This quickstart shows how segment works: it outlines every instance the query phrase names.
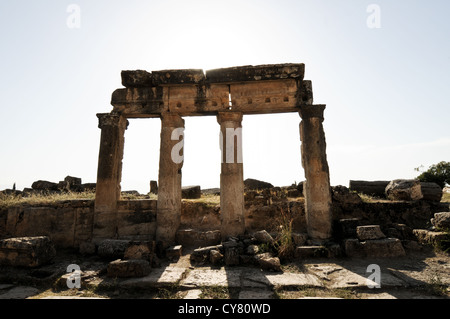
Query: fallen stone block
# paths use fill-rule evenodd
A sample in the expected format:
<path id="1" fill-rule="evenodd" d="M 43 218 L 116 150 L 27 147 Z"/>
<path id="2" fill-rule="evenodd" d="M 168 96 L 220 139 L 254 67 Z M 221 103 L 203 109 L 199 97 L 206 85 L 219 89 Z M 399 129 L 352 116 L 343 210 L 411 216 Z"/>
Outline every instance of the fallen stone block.
<path id="1" fill-rule="evenodd" d="M 210 262 L 214 265 L 218 265 L 222 263 L 224 256 L 217 250 L 211 250 L 210 253 Z"/>
<path id="2" fill-rule="evenodd" d="M 350 190 L 367 195 L 371 196 L 375 196 L 383 198 L 385 197 L 385 190 L 390 181 L 358 181 L 350 180 L 349 185 Z"/>
<path id="3" fill-rule="evenodd" d="M 277 257 L 273 257 L 269 255 L 271 254 L 264 253 L 266 254 L 261 254 L 256 256 L 256 261 L 257 259 L 258 264 L 261 268 L 261 269 L 270 271 L 281 272 L 281 266 L 280 259 Z"/>
<path id="4" fill-rule="evenodd" d="M 423 197 L 422 199 L 425 200 L 437 202 L 441 201 L 443 195 L 443 191 L 439 185 L 435 183 L 429 182 L 420 182 L 421 190 Z"/>
<path id="5" fill-rule="evenodd" d="M 124 255 L 126 250 L 129 246 L 131 241 L 127 240 L 119 240 L 107 239 L 102 241 L 101 241 L 98 247 L 98 255 L 105 258 L 112 259 L 124 258 Z"/>
<path id="6" fill-rule="evenodd" d="M 56 183 L 51 182 L 42 180 L 38 180 L 40 181 L 35 181 L 32 185 L 32 189 L 35 190 L 47 191 L 52 190 L 58 190 L 58 184 Z"/>
<path id="7" fill-rule="evenodd" d="M 196 249 L 191 253 L 190 260 L 196 262 L 204 262 L 210 259 L 210 252 L 211 250 L 215 250 L 219 251 L 224 248 L 220 245 L 215 245 L 217 246 L 212 246 L 204 247 Z"/>
<path id="8" fill-rule="evenodd" d="M 368 240 L 381 239 L 386 237 L 382 231 L 381 230 L 379 225 L 368 225 L 366 226 L 358 226 L 356 229 L 357 237 L 362 241 Z"/>
<path id="9" fill-rule="evenodd" d="M 85 255 L 94 255 L 96 252 L 96 247 L 95 243 L 91 242 L 81 242 L 79 246 L 79 250 L 80 254 Z"/>
<path id="10" fill-rule="evenodd" d="M 423 229 L 415 229 L 414 228 L 413 233 L 416 237 L 417 241 L 421 244 L 426 245 L 436 245 L 440 243 L 441 241 L 446 240 L 449 236 L 447 233 L 443 232 L 431 231 Z"/>
<path id="11" fill-rule="evenodd" d="M 450 231 L 450 212 L 439 212 L 441 213 L 436 213 L 435 212 L 434 217 L 431 221 L 433 225 L 436 229 L 440 229 L 442 230 L 449 229 Z"/>
<path id="12" fill-rule="evenodd" d="M 124 259 L 141 259 L 146 260 L 151 262 L 155 251 L 155 243 L 156 242 L 153 241 L 149 242 L 134 242 L 129 244 L 124 253 Z"/>
<path id="13" fill-rule="evenodd" d="M 367 240 L 361 243 L 367 257 L 379 257 L 383 258 L 388 257 L 400 257 L 406 255 L 405 251 L 400 240 L 396 238 L 384 238 L 386 239 Z"/>
<path id="14" fill-rule="evenodd" d="M 177 231 L 176 238 L 176 242 L 186 247 L 199 247 L 210 246 L 220 244 L 221 240 L 221 234 L 220 230 L 204 231 L 195 230 L 191 229 L 182 229 Z"/>
<path id="15" fill-rule="evenodd" d="M 201 198 L 201 187 L 199 186 L 184 186 L 186 187 L 182 187 L 182 198 L 185 199 L 197 199 Z"/>
<path id="16" fill-rule="evenodd" d="M 417 180 L 411 180 L 397 179 L 399 180 L 394 180 L 390 182 L 386 188 L 385 193 L 386 191 L 386 197 L 392 200 L 411 201 L 419 200 L 423 198 L 423 194 L 422 194 L 420 182 Z"/>
<path id="17" fill-rule="evenodd" d="M 143 260 L 123 260 L 119 259 L 109 263 L 107 269 L 107 277 L 118 278 L 141 277 L 147 276 L 151 270 L 150 262 Z"/>
<path id="18" fill-rule="evenodd" d="M 55 257 L 56 253 L 54 246 L 49 237 L 45 236 L 41 236 L 37 237 L 24 237 L 12 238 L 0 240 L 0 265 L 5 265 L 17 267 L 37 267 L 50 262 Z"/>
<path id="19" fill-rule="evenodd" d="M 274 240 L 272 236 L 265 230 L 260 230 L 262 231 L 258 231 L 253 234 L 253 237 L 259 241 L 259 242 L 267 244 L 273 244 L 274 242 Z"/>
<path id="20" fill-rule="evenodd" d="M 239 247 L 230 247 L 225 249 L 224 259 L 225 265 L 230 266 L 235 266 L 239 265 L 240 261 L 240 257 L 239 259 L 240 254 Z"/>
<path id="21" fill-rule="evenodd" d="M 180 245 L 175 245 L 177 246 L 172 246 L 166 249 L 165 254 L 166 252 L 166 257 L 171 261 L 177 261 L 182 255 L 182 246 Z"/>

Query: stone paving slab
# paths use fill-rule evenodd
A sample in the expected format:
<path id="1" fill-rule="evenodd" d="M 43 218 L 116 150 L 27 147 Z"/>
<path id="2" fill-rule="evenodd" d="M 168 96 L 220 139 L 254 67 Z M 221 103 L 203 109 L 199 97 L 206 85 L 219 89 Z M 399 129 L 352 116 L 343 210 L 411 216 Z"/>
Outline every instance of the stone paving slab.
<path id="1" fill-rule="evenodd" d="M 256 289 L 253 289 L 249 290 L 244 290 L 240 291 L 238 299 L 273 299 L 274 295 L 273 291 L 267 290 L 263 290 L 259 289 L 255 290 Z"/>
<path id="2" fill-rule="evenodd" d="M 22 286 L 18 286 L 11 289 L 5 293 L 0 295 L 0 299 L 25 299 L 34 295 L 38 294 L 39 290 L 33 287 Z"/>
<path id="3" fill-rule="evenodd" d="M 225 269 L 224 267 L 217 269 L 212 269 L 208 267 L 200 267 L 202 268 L 197 268 L 189 272 L 185 279 L 180 282 L 180 286 L 189 288 L 193 287 L 212 286 L 226 286 L 232 288 L 236 288 L 241 286 L 241 279 L 242 269 L 238 268 Z"/>
<path id="4" fill-rule="evenodd" d="M 164 267 L 152 269 L 151 273 L 147 276 L 139 278 L 135 278 L 124 281 L 119 284 L 119 287 L 124 288 L 140 288 L 165 287 L 176 283 L 181 279 L 183 275 L 186 271 L 186 268 L 178 267 Z"/>
<path id="5" fill-rule="evenodd" d="M 277 273 L 253 270 L 251 271 L 246 271 L 243 276 L 242 285 L 243 288 L 273 287 L 281 287 L 285 288 L 298 287 L 323 287 L 323 285 L 316 276 L 310 274 L 300 273 Z"/>
<path id="6" fill-rule="evenodd" d="M 198 289 L 191 289 L 193 290 L 189 290 L 186 295 L 185 295 L 183 299 L 200 299 L 200 295 L 202 294 L 202 290 Z"/>

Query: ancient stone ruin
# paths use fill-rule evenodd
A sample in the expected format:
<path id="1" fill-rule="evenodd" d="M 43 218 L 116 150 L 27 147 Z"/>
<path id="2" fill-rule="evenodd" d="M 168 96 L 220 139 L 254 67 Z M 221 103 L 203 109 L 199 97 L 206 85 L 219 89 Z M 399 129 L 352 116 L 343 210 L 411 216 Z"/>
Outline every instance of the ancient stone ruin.
<path id="1" fill-rule="evenodd" d="M 312 82 L 304 79 L 304 64 L 269 65 L 237 67 L 205 71 L 194 69 L 185 70 L 143 71 L 122 71 L 122 84 L 126 87 L 113 92 L 112 99 L 113 110 L 109 113 L 98 114 L 101 135 L 94 217 L 94 241 L 109 238 L 121 238 L 117 225 L 118 206 L 124 145 L 124 134 L 130 118 L 160 118 L 162 123 L 158 190 L 156 239 L 164 248 L 176 244 L 176 235 L 181 219 L 181 175 L 183 163 L 182 156 L 175 161 L 172 154 L 184 137 L 184 116 L 216 116 L 220 129 L 222 141 L 222 159 L 220 181 L 220 231 L 223 239 L 245 234 L 243 165 L 241 143 L 242 119 L 244 115 L 296 112 L 301 116 L 300 131 L 302 158 L 306 179 L 304 190 L 306 201 L 306 218 L 308 235 L 313 240 L 322 241 L 330 239 L 332 223 L 331 216 L 331 197 L 325 138 L 322 124 L 325 105 L 313 105 Z"/>

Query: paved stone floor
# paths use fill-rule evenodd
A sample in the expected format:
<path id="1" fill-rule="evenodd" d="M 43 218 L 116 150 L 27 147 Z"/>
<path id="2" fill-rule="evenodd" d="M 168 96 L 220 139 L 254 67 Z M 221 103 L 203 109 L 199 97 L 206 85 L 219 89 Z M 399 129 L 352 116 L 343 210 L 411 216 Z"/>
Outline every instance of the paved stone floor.
<path id="1" fill-rule="evenodd" d="M 399 258 L 377 259 L 309 259 L 282 265 L 283 272 L 268 272 L 252 266 L 214 267 L 209 265 L 193 266 L 189 260 L 189 254 L 185 254 L 175 263 L 163 262 L 160 268 L 154 268 L 148 276 L 140 278 L 116 279 L 106 277 L 104 271 L 106 263 L 95 260 L 72 259 L 69 263 L 79 263 L 82 271 L 82 288 L 67 289 L 67 274 L 60 272 L 47 280 L 37 278 L 31 284 L 26 279 L 26 271 L 22 270 L 24 276 L 20 277 L 14 270 L 3 269 L 2 273 L 8 275 L 0 276 L 0 299 L 72 299 L 95 298 L 122 299 L 209 299 L 213 298 L 220 299 L 328 299 L 332 298 L 349 299 L 450 299 L 450 256 L 429 252 Z M 64 269 L 63 258 L 56 263 L 39 272 L 51 274 L 51 269 Z M 377 285 L 377 280 L 374 276 L 373 265 L 380 270 L 379 280 L 380 288 L 369 288 Z"/>

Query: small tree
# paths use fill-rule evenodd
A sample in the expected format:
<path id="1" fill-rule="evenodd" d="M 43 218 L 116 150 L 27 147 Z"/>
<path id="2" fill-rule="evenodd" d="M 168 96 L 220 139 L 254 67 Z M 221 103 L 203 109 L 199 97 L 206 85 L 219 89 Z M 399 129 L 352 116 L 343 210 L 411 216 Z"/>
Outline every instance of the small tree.
<path id="1" fill-rule="evenodd" d="M 444 188 L 446 184 L 450 184 L 450 162 L 446 162 L 442 161 L 442 162 L 430 166 L 429 169 L 418 176 L 417 179 L 422 182 L 433 182 L 438 184 L 442 188 Z M 416 171 L 420 171 L 420 167 L 415 169 Z"/>

